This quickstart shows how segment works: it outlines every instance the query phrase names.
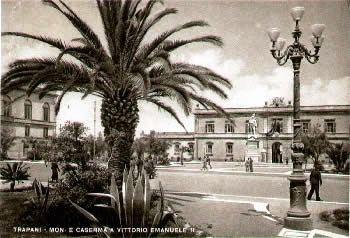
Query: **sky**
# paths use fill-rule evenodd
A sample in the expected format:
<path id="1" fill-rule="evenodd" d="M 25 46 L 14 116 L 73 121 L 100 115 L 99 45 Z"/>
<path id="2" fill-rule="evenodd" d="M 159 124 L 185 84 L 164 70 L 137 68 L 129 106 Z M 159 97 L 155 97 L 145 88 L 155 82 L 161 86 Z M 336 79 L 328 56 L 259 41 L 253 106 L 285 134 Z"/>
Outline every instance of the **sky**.
<path id="1" fill-rule="evenodd" d="M 179 24 L 192 20 L 206 20 L 211 27 L 187 30 L 175 36 L 181 38 L 187 38 L 209 34 L 214 34 L 223 38 L 224 46 L 220 48 L 206 44 L 195 44 L 176 51 L 170 58 L 175 61 L 189 62 L 208 67 L 229 79 L 234 87 L 226 92 L 230 97 L 226 100 L 220 99 L 214 95 L 207 92 L 202 93 L 224 107 L 240 107 L 263 106 L 265 101 L 270 101 L 274 97 L 284 97 L 286 102 L 292 100 L 293 76 L 291 63 L 279 67 L 269 52 L 271 44 L 267 35 L 267 30 L 272 27 L 278 27 L 281 31 L 281 36 L 286 39 L 288 44 L 292 42 L 291 32 L 294 26 L 294 22 L 290 16 L 290 8 L 297 6 L 305 6 L 305 13 L 300 25 L 303 32 L 301 40 L 308 48 L 312 49 L 309 39 L 311 33 L 310 26 L 315 23 L 326 23 L 325 39 L 320 52 L 320 59 L 318 63 L 313 65 L 303 60 L 301 68 L 301 105 L 315 105 L 350 104 L 350 9 L 346 0 L 334 1 L 330 0 L 288 1 L 244 1 L 222 0 L 166 0 L 164 6 L 158 6 L 155 12 L 165 7 L 174 7 L 178 9 L 178 14 L 165 18 L 148 36 L 148 40 L 156 34 Z M 43 5 L 39 1 L 19 0 L 1 0 L 1 31 L 19 31 L 62 38 L 67 41 L 79 36 L 67 20 L 54 10 Z M 90 96 L 83 100 L 78 93 L 70 93 L 64 98 L 57 119 L 58 126 L 68 120 L 83 122 L 93 133 L 94 101 L 96 101 L 96 133 L 103 130 L 100 120 L 100 113 L 101 99 Z M 2 37 L 1 48 L 1 71 L 5 72 L 9 63 L 18 58 L 28 58 L 36 56 L 57 56 L 58 52 L 49 47 L 35 41 L 11 37 Z M 137 135 L 142 131 L 147 133 L 151 130 L 160 131 L 185 131 L 182 127 L 166 113 L 158 110 L 156 106 L 140 102 L 140 120 L 137 130 Z M 66 2 L 103 38 L 103 31 L 97 9 L 94 1 L 71 0 Z M 193 131 L 194 125 L 194 116 L 187 117 L 181 113 L 180 117 L 186 126 L 187 131 Z"/>

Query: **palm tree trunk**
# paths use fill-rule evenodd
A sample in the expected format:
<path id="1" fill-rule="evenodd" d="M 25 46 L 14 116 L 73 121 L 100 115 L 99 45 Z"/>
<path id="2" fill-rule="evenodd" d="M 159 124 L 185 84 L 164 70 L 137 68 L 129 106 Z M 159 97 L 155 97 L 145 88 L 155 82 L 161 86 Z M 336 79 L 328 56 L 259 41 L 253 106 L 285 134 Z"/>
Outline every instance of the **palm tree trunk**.
<path id="1" fill-rule="evenodd" d="M 138 105 L 136 100 L 129 96 L 128 90 L 117 90 L 115 93 L 113 98 L 106 98 L 102 100 L 101 116 L 102 124 L 104 128 L 105 139 L 110 148 L 110 152 L 108 166 L 112 171 L 116 173 L 117 182 L 120 184 L 124 168 L 129 169 L 132 152 L 132 146 L 134 141 L 135 131 L 139 120 L 138 111 Z"/>

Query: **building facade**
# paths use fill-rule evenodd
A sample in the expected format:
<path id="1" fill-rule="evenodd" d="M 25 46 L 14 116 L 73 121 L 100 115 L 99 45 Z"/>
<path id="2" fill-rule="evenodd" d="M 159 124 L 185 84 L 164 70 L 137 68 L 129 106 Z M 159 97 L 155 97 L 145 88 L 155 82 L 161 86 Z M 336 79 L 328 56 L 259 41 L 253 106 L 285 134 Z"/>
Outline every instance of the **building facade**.
<path id="1" fill-rule="evenodd" d="M 230 114 L 232 121 L 231 121 L 220 115 L 216 111 L 203 109 L 198 107 L 194 110 L 195 122 L 194 133 L 158 133 L 158 137 L 171 141 L 172 145 L 169 151 L 169 157 L 176 157 L 178 154 L 179 145 L 193 145 L 193 158 L 196 159 L 206 156 L 210 156 L 212 160 L 225 161 L 242 161 L 249 157 L 256 161 L 271 163 L 281 163 L 290 160 L 291 152 L 290 148 L 293 136 L 293 108 L 291 104 L 287 105 L 275 105 L 267 106 L 263 107 L 241 108 L 227 108 L 226 111 Z M 350 134 L 350 105 L 326 105 L 324 106 L 305 106 L 301 107 L 301 118 L 302 130 L 307 133 L 313 126 L 319 126 L 322 131 L 325 131 L 329 140 L 334 143 L 349 142 Z M 252 137 L 253 132 L 249 124 L 249 120 L 254 113 L 257 122 L 255 135 Z"/>
<path id="2" fill-rule="evenodd" d="M 29 97 L 27 97 L 24 90 L 15 90 L 5 95 L 1 95 L 1 129 L 10 131 L 15 138 L 14 143 L 7 153 L 8 153 L 9 158 L 16 159 L 26 159 L 28 151 L 32 149 L 33 144 L 30 142 L 34 140 L 39 141 L 45 141 L 54 135 L 56 127 L 56 116 L 54 110 L 55 101 L 58 95 L 54 94 L 48 94 L 40 100 L 38 94 L 33 94 Z"/>

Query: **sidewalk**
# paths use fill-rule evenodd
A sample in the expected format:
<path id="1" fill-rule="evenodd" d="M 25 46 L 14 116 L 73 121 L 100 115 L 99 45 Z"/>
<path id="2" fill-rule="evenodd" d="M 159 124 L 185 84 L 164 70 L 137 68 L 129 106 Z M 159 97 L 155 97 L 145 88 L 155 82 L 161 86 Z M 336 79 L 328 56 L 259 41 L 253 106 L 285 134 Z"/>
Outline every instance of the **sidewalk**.
<path id="1" fill-rule="evenodd" d="M 275 237 L 280 233 L 283 228 L 283 219 L 289 207 L 289 199 L 272 198 L 241 196 L 218 194 L 212 194 L 185 192 L 172 192 L 166 194 L 166 198 L 173 203 L 175 209 L 190 222 L 197 225 L 201 225 L 205 228 L 209 223 L 213 227 L 207 230 L 215 237 L 238 237 L 247 236 L 260 237 L 264 236 Z M 342 235 L 348 236 L 348 232 L 338 228 L 326 222 L 321 221 L 318 215 L 321 211 L 345 207 L 349 207 L 348 203 L 329 203 L 310 201 L 308 203 L 308 210 L 311 212 L 313 220 L 313 228 L 318 230 L 330 232 Z"/>

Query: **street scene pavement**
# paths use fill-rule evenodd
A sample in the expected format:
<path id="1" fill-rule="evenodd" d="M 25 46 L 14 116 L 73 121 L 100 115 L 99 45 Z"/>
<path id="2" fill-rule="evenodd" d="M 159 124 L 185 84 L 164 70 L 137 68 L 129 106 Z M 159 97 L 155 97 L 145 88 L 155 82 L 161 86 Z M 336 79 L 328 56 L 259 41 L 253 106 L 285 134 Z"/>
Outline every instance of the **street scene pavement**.
<path id="1" fill-rule="evenodd" d="M 170 166 L 159 166 L 156 178 L 151 180 L 151 187 L 158 189 L 159 180 L 165 191 L 165 197 L 171 203 L 178 214 L 211 233 L 214 237 L 243 236 L 277 236 L 283 228 L 283 220 L 289 207 L 289 182 L 287 178 L 292 168 L 288 165 L 276 165 L 256 164 L 253 172 L 245 172 L 244 166 L 239 163 L 221 162 L 212 162 L 212 168 L 205 172 L 200 170 L 202 165 L 198 163 L 186 163 L 182 165 L 174 163 Z M 320 195 L 323 201 L 312 200 L 307 202 L 307 206 L 313 220 L 313 228 L 347 236 L 347 232 L 319 219 L 319 212 L 349 206 L 349 176 L 323 173 L 323 184 L 320 190 Z M 37 178 L 45 183 L 51 175 L 50 165 L 46 166 L 43 162 L 26 163 L 31 169 L 31 180 Z M 309 182 L 306 190 L 310 189 Z"/>
<path id="2" fill-rule="evenodd" d="M 155 188 L 160 180 L 166 191 L 166 198 L 174 204 L 175 210 L 195 224 L 201 224 L 205 227 L 211 227 L 207 230 L 215 236 L 277 236 L 283 227 L 283 220 L 289 207 L 289 182 L 287 178 L 290 170 L 289 166 L 279 167 L 266 166 L 254 168 L 254 173 L 246 173 L 241 165 L 233 168 L 224 168 L 223 163 L 212 163 L 213 169 L 206 172 L 200 171 L 201 164 L 186 164 L 182 167 L 171 167 L 159 169 L 157 178 L 151 182 Z M 348 236 L 347 232 L 320 220 L 319 213 L 326 210 L 340 208 L 349 206 L 349 196 L 348 192 L 349 182 L 349 176 L 344 176 L 324 174 L 320 193 L 323 201 L 308 200 L 307 206 L 312 215 L 314 229 L 318 229 Z M 306 189 L 310 189 L 309 183 Z"/>

